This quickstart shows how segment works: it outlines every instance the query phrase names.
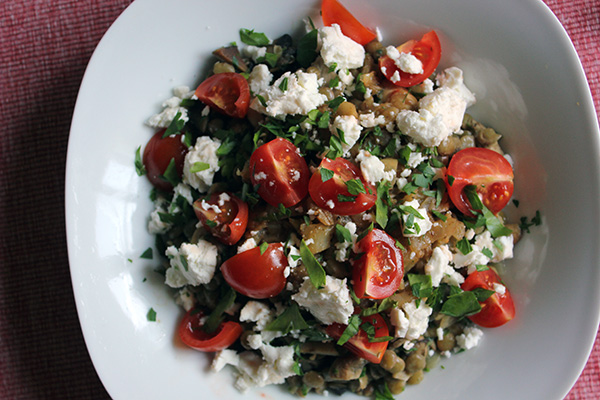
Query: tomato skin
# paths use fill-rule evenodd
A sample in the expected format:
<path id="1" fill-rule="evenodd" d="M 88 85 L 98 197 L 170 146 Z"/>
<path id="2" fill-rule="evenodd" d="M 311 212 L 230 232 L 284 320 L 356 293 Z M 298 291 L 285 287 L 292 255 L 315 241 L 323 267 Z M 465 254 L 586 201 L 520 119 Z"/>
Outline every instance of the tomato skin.
<path id="1" fill-rule="evenodd" d="M 277 138 L 258 147 L 250 157 L 250 163 L 251 181 L 253 185 L 258 185 L 258 194 L 268 203 L 273 206 L 282 204 L 286 207 L 290 207 L 299 203 L 308 194 L 308 185 L 310 174 L 308 167 L 298 148 L 288 140 L 283 138 Z"/>
<path id="2" fill-rule="evenodd" d="M 237 73 L 226 72 L 213 75 L 204 80 L 196 89 L 195 94 L 199 100 L 208 105 L 210 108 L 228 116 L 236 118 L 244 118 L 248 110 L 250 103 L 250 91 L 248 82 L 243 76 Z"/>
<path id="3" fill-rule="evenodd" d="M 317 206 L 339 215 L 355 215 L 370 209 L 375 203 L 377 198 L 374 186 L 367 182 L 364 178 L 359 168 L 351 162 L 341 157 L 334 160 L 324 157 L 318 170 L 313 173 L 309 183 L 308 190 L 311 198 Z M 347 188 L 346 182 L 353 179 L 359 179 L 365 188 L 366 193 L 362 193 L 356 196 L 351 195 Z M 323 182 L 320 171 L 321 168 L 325 168 L 334 172 L 334 177 Z M 338 195 L 355 197 L 355 201 L 340 201 Z"/>
<path id="4" fill-rule="evenodd" d="M 514 318 L 516 312 L 514 302 L 507 288 L 504 294 L 495 293 L 482 303 L 481 302 L 482 310 L 476 314 L 468 316 L 471 321 L 480 326 L 490 328 L 497 327 L 503 325 Z M 499 276 L 491 269 L 483 271 L 476 271 L 470 274 L 461 286 L 462 290 L 469 291 L 479 287 L 488 290 L 494 290 L 494 283 L 501 283 Z"/>
<path id="5" fill-rule="evenodd" d="M 420 74 L 412 74 L 404 72 L 397 67 L 393 59 L 386 55 L 379 58 L 379 66 L 381 71 L 386 78 L 396 86 L 407 87 L 413 86 L 421 83 L 433 73 L 437 67 L 441 58 L 441 46 L 437 34 L 432 30 L 424 35 L 419 41 L 411 40 L 397 47 L 400 53 L 410 53 L 420 60 L 423 65 L 423 72 Z M 397 70 L 401 78 L 394 83 L 391 78 Z"/>
<path id="6" fill-rule="evenodd" d="M 240 336 L 243 331 L 243 329 L 239 323 L 231 321 L 222 322 L 215 332 L 209 334 L 202 330 L 200 320 L 203 314 L 195 310 L 190 310 L 184 316 L 179 325 L 178 332 L 180 338 L 187 346 L 203 352 L 215 352 L 226 348 L 233 344 Z"/>
<path id="7" fill-rule="evenodd" d="M 226 192 L 216 192 L 210 195 L 209 200 L 199 199 L 194 202 L 193 207 L 197 217 L 206 229 L 221 242 L 227 245 L 232 245 L 238 242 L 245 232 L 248 221 L 248 205 L 234 194 Z M 214 209 L 219 209 L 219 213 Z"/>
<path id="8" fill-rule="evenodd" d="M 482 202 L 492 213 L 496 214 L 506 206 L 512 196 L 514 188 L 513 180 L 514 174 L 510 163 L 500 154 L 492 150 L 484 148 L 473 147 L 464 149 L 454 154 L 448 165 L 445 178 L 447 191 L 452 202 L 460 212 L 468 216 L 473 216 L 473 210 L 463 189 L 469 185 L 475 185 L 477 192 L 482 198 Z M 448 175 L 453 177 L 452 185 L 449 184 Z"/>
<path id="9" fill-rule="evenodd" d="M 358 43 L 364 46 L 376 38 L 376 34 L 372 31 L 364 26 L 341 4 L 336 0 L 323 0 L 321 6 L 321 13 L 323 22 L 325 26 L 330 26 L 337 23 L 340 27 L 343 34 Z"/>
<path id="10" fill-rule="evenodd" d="M 401 284 L 404 273 L 402 253 L 395 244 L 395 240 L 383 230 L 374 229 L 355 245 L 355 253 L 363 255 L 353 262 L 353 278 L 355 294 L 360 298 L 381 299 L 387 298 L 397 291 Z"/>
<path id="11" fill-rule="evenodd" d="M 388 341 L 370 343 L 367 334 L 361 327 L 358 334 L 349 339 L 343 346 L 356 355 L 372 363 L 379 364 L 381 361 L 389 343 Z M 362 323 L 367 323 L 372 324 L 375 328 L 375 338 L 389 336 L 389 329 L 384 319 L 378 313 L 367 317 L 361 317 Z M 342 335 L 347 326 L 339 323 L 335 323 L 327 326 L 325 330 L 328 335 L 338 340 Z"/>
<path id="12" fill-rule="evenodd" d="M 162 129 L 154 134 L 145 146 L 143 154 L 142 160 L 147 172 L 147 176 L 153 186 L 162 191 L 169 191 L 174 188 L 170 183 L 160 177 L 162 176 L 170 163 L 171 159 L 175 159 L 175 165 L 179 175 L 182 175 L 185 156 L 188 150 L 186 146 L 183 144 L 181 135 L 169 136 L 163 139 L 162 137 L 166 129 Z"/>
<path id="13" fill-rule="evenodd" d="M 230 286 L 238 292 L 248 297 L 256 299 L 262 299 L 272 297 L 278 294 L 284 289 L 286 282 L 284 275 L 284 270 L 288 265 L 287 259 L 284 253 L 282 243 L 270 243 L 262 255 L 259 246 L 235 255 L 224 262 L 221 266 L 221 271 L 225 279 Z"/>

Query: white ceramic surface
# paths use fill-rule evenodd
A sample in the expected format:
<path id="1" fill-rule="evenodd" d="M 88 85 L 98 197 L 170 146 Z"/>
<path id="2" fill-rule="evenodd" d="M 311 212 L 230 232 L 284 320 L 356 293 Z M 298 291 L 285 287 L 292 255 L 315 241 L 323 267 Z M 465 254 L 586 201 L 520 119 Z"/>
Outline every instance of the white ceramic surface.
<path id="1" fill-rule="evenodd" d="M 396 44 L 435 28 L 443 43 L 442 67 L 456 65 L 464 69 L 466 82 L 479 99 L 471 112 L 504 135 L 503 144 L 515 160 L 516 194 L 522 206 L 511 214 L 532 216 L 538 208 L 543 214 L 543 225 L 524 237 L 516 249 L 515 258 L 507 263 L 505 279 L 515 297 L 518 317 L 505 327 L 489 330 L 478 348 L 443 361 L 444 366 L 427 373 L 423 384 L 408 388 L 401 398 L 422 399 L 562 399 L 584 366 L 598 326 L 600 297 L 598 128 L 589 92 L 577 55 L 561 25 L 540 0 L 370 0 L 344 0 L 344 4 L 368 26 L 379 26 L 386 44 Z M 274 38 L 283 33 L 301 31 L 305 15 L 319 21 L 317 0 L 220 0 L 137 0 L 123 13 L 100 42 L 86 71 L 73 117 L 67 162 L 66 205 L 69 258 L 78 312 L 88 349 L 101 380 L 114 399 L 165 399 L 170 398 L 239 399 L 243 396 L 232 388 L 228 370 L 216 375 L 208 370 L 209 356 L 185 348 L 175 339 L 175 327 L 181 313 L 153 268 L 156 261 L 142 260 L 138 256 L 154 242 L 144 228 L 152 205 L 148 198 L 150 183 L 136 175 L 133 164 L 135 148 L 145 143 L 153 132 L 142 123 L 160 107 L 174 85 L 197 85 L 212 50 L 237 39 L 239 27 L 253 28 Z M 243 399 L 281 399 L 289 396 L 276 387 L 249 392 Z M 148 322 L 145 315 L 151 306 L 157 313 L 157 322 Z"/>

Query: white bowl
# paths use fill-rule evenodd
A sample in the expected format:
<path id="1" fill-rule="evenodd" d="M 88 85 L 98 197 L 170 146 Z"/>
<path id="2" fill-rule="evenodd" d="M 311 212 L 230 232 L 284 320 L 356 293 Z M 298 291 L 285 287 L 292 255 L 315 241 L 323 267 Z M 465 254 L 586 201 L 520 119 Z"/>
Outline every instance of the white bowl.
<path id="1" fill-rule="evenodd" d="M 443 50 L 442 67 L 456 65 L 464 69 L 467 86 L 475 92 L 478 102 L 471 110 L 475 116 L 504 134 L 503 147 L 514 157 L 516 175 L 516 196 L 521 205 L 512 215 L 532 217 L 537 209 L 543 214 L 543 225 L 532 229 L 517 246 L 514 259 L 507 262 L 505 279 L 516 300 L 517 318 L 502 328 L 488 330 L 479 347 L 444 361 L 444 369 L 438 367 L 426 374 L 423 384 L 408 388 L 403 396 L 413 399 L 563 399 L 586 362 L 598 327 L 600 299 L 598 128 L 589 90 L 575 51 L 560 23 L 540 0 L 370 0 L 344 0 L 344 4 L 367 26 L 380 27 L 385 44 L 397 44 L 435 28 L 441 38 Z M 209 372 L 209 356 L 182 347 L 175 339 L 175 327 L 181 314 L 158 275 L 152 272 L 155 262 L 138 258 L 154 241 L 144 228 L 152 205 L 148 199 L 149 183 L 136 175 L 133 162 L 135 149 L 147 141 L 152 131 L 142 123 L 158 109 L 174 85 L 197 85 L 212 50 L 237 39 L 239 27 L 256 29 L 272 37 L 302 29 L 301 19 L 309 15 L 317 22 L 319 1 L 263 0 L 245 1 L 137 0 L 122 14 L 100 42 L 86 71 L 73 117 L 67 164 L 66 205 L 69 256 L 78 312 L 88 349 L 100 377 L 113 399 L 157 399 L 174 398 L 239 399 L 243 396 L 232 387 L 232 374 Z M 244 399 L 286 398 L 290 395 L 276 387 L 248 392 Z M 148 322 L 145 315 L 151 306 L 157 313 L 157 322 Z"/>

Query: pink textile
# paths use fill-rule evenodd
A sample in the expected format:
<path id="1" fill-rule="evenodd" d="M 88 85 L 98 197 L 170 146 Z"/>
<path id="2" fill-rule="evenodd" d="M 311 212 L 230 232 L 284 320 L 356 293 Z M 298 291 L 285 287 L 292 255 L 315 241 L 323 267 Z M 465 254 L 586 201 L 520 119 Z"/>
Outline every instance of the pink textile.
<path id="1" fill-rule="evenodd" d="M 96 45 L 110 25 L 132 0 L 2 0 L 0 4 L 0 124 L 0 246 L 0 399 L 105 399 L 109 397 L 97 376 L 86 349 L 77 317 L 69 273 L 64 222 L 64 169 L 70 122 L 77 93 L 87 63 Z M 600 0 L 545 0 L 567 30 L 583 63 L 593 96 L 596 110 L 600 112 Z M 593 351 L 582 374 L 566 400 L 600 400 L 600 337 L 597 337 Z"/>

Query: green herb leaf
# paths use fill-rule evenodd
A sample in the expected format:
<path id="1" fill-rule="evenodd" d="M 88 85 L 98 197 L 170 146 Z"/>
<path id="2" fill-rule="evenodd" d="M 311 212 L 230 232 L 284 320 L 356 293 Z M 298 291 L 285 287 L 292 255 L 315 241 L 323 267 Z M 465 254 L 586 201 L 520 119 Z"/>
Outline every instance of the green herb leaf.
<path id="1" fill-rule="evenodd" d="M 341 346 L 345 344 L 345 343 L 359 332 L 360 326 L 362 321 L 359 315 L 353 315 L 350 319 L 348 325 L 337 342 L 337 345 Z"/>
<path id="2" fill-rule="evenodd" d="M 314 287 L 319 288 L 323 287 L 326 282 L 326 274 L 322 266 L 317 260 L 306 244 L 302 239 L 299 251 L 302 259 L 302 261 L 305 266 L 310 279 Z"/>
<path id="3" fill-rule="evenodd" d="M 446 222 L 447 218 L 446 215 L 445 215 L 440 212 L 436 210 L 433 210 L 432 213 L 433 214 L 438 218 L 444 222 Z"/>
<path id="4" fill-rule="evenodd" d="M 152 308 L 151 307 L 147 313 L 146 317 L 148 321 L 155 322 L 156 320 L 156 311 Z"/>
<path id="5" fill-rule="evenodd" d="M 135 159 L 134 163 L 137 175 L 142 176 L 146 174 L 146 169 L 143 163 L 141 155 L 141 146 L 139 146 L 136 150 L 135 155 Z"/>
<path id="6" fill-rule="evenodd" d="M 389 389 L 387 384 L 384 380 L 383 384 L 378 385 L 375 391 L 375 400 L 395 400 L 394 396 Z"/>
<path id="7" fill-rule="evenodd" d="M 486 227 L 490 233 L 492 237 L 496 238 L 502 236 L 507 236 L 512 234 L 512 230 L 504 226 L 502 223 L 487 207 L 483 206 L 482 209 Z"/>
<path id="8" fill-rule="evenodd" d="M 181 177 L 178 172 L 176 167 L 174 158 L 172 158 L 169 163 L 163 175 L 162 175 L 158 177 L 168 182 L 173 186 L 175 186 L 179 183 L 181 182 Z"/>
<path id="9" fill-rule="evenodd" d="M 331 88 L 337 88 L 340 82 L 340 78 L 337 76 L 333 78 L 328 82 L 328 86 Z"/>
<path id="10" fill-rule="evenodd" d="M 388 221 L 388 207 L 386 202 L 389 198 L 389 194 L 390 184 L 386 181 L 378 182 L 377 189 L 376 209 L 375 218 L 377 223 L 384 229 L 386 228 Z"/>
<path id="11" fill-rule="evenodd" d="M 169 125 L 165 131 L 162 137 L 163 138 L 165 138 L 180 133 L 183 128 L 185 124 L 184 120 L 180 119 L 181 115 L 182 115 L 180 111 L 178 111 Z"/>
<path id="12" fill-rule="evenodd" d="M 456 246 L 459 251 L 464 255 L 468 254 L 472 251 L 472 247 L 469 241 L 465 238 L 464 238 L 457 242 Z"/>
<path id="13" fill-rule="evenodd" d="M 352 195 L 357 195 L 366 193 L 366 190 L 361 180 L 356 178 L 357 179 L 352 179 L 345 182 L 348 192 Z"/>
<path id="14" fill-rule="evenodd" d="M 476 186 L 472 185 L 467 185 L 463 190 L 472 209 L 477 211 L 482 210 L 484 206 L 480 199 L 476 189 Z"/>
<path id="15" fill-rule="evenodd" d="M 263 242 L 259 247 L 260 251 L 260 254 L 263 255 L 268 248 L 269 244 L 267 242 Z"/>
<path id="16" fill-rule="evenodd" d="M 453 317 L 459 318 L 475 314 L 481 310 L 481 307 L 475 294 L 469 291 L 465 291 L 460 293 L 454 294 L 449 296 L 445 303 L 444 303 L 440 312 Z"/>
<path id="17" fill-rule="evenodd" d="M 279 89 L 283 91 L 286 91 L 288 87 L 288 78 L 286 77 L 284 77 L 279 86 Z"/>
<path id="18" fill-rule="evenodd" d="M 266 326 L 264 330 L 271 331 L 277 331 L 281 332 L 285 335 L 294 330 L 299 330 L 311 328 L 304 319 L 301 314 L 298 306 L 296 302 L 292 302 L 290 306 L 286 308 L 284 312 Z"/>
<path id="19" fill-rule="evenodd" d="M 341 194 L 338 194 L 337 196 L 337 200 L 340 202 L 354 202 L 356 198 L 355 196 L 349 196 Z"/>
<path id="20" fill-rule="evenodd" d="M 267 36 L 263 33 L 256 32 L 252 30 L 242 28 L 239 32 L 241 41 L 247 45 L 260 46 L 266 46 L 270 44 L 270 41 Z"/>
<path id="21" fill-rule="evenodd" d="M 237 296 L 236 292 L 232 288 L 227 285 L 222 285 L 219 299 L 220 299 L 216 306 L 206 320 L 202 328 L 206 333 L 212 333 L 216 331 L 220 325 L 223 319 L 223 313 L 233 305 Z"/>
<path id="22" fill-rule="evenodd" d="M 296 60 L 302 68 L 308 68 L 313 62 L 317 56 L 318 30 L 313 29 L 300 38 L 297 48 L 296 56 Z"/>
<path id="23" fill-rule="evenodd" d="M 483 302 L 485 301 L 495 293 L 495 291 L 493 290 L 489 290 L 481 288 L 476 288 L 472 290 L 471 291 L 476 297 L 479 302 Z"/>
<path id="24" fill-rule="evenodd" d="M 408 274 L 407 276 L 414 295 L 418 298 L 426 298 L 431 296 L 433 289 L 431 277 L 430 275 L 412 274 Z"/>
<path id="25" fill-rule="evenodd" d="M 480 272 L 482 271 L 486 271 L 489 270 L 489 267 L 486 265 L 477 264 L 476 266 L 476 270 Z"/>
<path id="26" fill-rule="evenodd" d="M 448 186 L 449 184 L 450 188 L 452 186 L 455 179 L 453 176 L 449 175 L 447 175 Z"/>
<path id="27" fill-rule="evenodd" d="M 203 162 L 195 162 L 190 168 L 190 172 L 193 173 L 201 172 L 210 168 L 210 164 Z"/>
<path id="28" fill-rule="evenodd" d="M 149 246 L 140 256 L 140 258 L 145 259 L 153 259 L 153 249 L 150 247 Z"/>
<path id="29" fill-rule="evenodd" d="M 341 242 L 346 242 L 351 243 L 352 241 L 352 236 L 349 230 L 343 226 L 339 224 L 336 224 L 335 228 L 336 232 L 336 235 L 338 242 L 343 243 Z"/>
<path id="30" fill-rule="evenodd" d="M 488 258 L 492 259 L 494 256 L 492 251 L 486 247 L 484 247 L 481 251 L 481 253 L 488 257 Z"/>
<path id="31" fill-rule="evenodd" d="M 343 96 L 339 96 L 327 102 L 328 105 L 331 110 L 336 111 L 340 104 L 341 104 L 346 101 L 344 97 Z"/>
<path id="32" fill-rule="evenodd" d="M 319 169 L 322 182 L 325 182 L 334 177 L 334 171 L 322 167 Z"/>

